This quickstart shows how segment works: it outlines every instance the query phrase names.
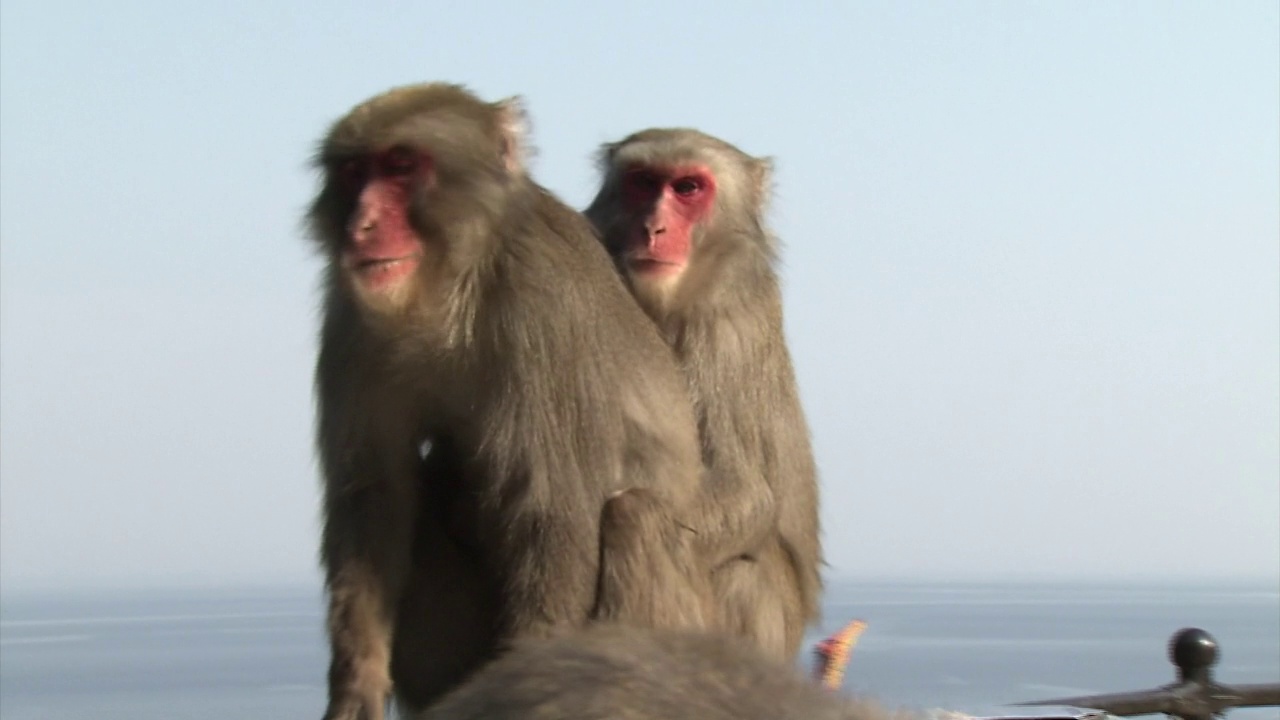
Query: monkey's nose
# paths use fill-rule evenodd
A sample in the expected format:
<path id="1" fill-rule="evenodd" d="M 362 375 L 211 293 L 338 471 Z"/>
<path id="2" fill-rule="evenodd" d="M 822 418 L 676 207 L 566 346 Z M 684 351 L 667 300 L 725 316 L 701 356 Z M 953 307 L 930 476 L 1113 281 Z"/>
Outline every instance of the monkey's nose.
<path id="1" fill-rule="evenodd" d="M 377 224 L 376 218 L 369 215 L 364 215 L 354 219 L 351 223 L 349 233 L 357 243 L 361 243 L 367 240 L 370 234 L 376 230 Z"/>

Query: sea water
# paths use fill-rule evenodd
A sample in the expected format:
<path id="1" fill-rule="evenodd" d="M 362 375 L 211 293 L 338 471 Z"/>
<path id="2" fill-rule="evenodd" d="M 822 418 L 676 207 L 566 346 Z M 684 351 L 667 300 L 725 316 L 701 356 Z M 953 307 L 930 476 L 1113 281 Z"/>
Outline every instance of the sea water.
<path id="1" fill-rule="evenodd" d="M 1222 654 L 1215 673 L 1222 682 L 1280 682 L 1280 587 L 1276 583 L 1176 585 L 992 584 L 829 582 L 823 623 L 811 633 L 810 643 L 856 617 L 868 623 L 852 652 L 844 689 L 874 696 L 888 704 L 992 714 L 1014 713 L 1013 702 L 1152 687 L 1172 681 L 1175 672 L 1165 655 L 1169 636 L 1183 626 L 1203 627 L 1217 638 Z M 9 720 L 223 720 L 227 718 L 320 718 L 324 707 L 327 649 L 323 629 L 323 601 L 318 587 L 12 596 L 0 600 L 0 719 Z M 1232 711 L 1234 720 L 1280 717 L 1280 708 Z M 807 645 L 800 664 L 809 665 Z"/>

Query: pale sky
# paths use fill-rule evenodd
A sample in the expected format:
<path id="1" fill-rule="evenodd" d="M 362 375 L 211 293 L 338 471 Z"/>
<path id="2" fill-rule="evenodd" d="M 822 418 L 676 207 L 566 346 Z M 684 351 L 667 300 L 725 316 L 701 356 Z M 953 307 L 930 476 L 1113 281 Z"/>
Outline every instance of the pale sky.
<path id="1" fill-rule="evenodd" d="M 650 125 L 692 125 L 778 162 L 772 223 L 784 242 L 787 329 L 821 468 L 825 546 L 832 577 L 1280 578 L 1280 5 L 1274 2 L 597 2 L 70 2 L 2 0 L 0 13 L 0 583 L 5 592 L 52 587 L 315 582 L 319 515 L 311 391 L 319 265 L 300 232 L 300 216 L 315 186 L 306 160 L 324 128 L 358 101 L 396 84 L 432 80 L 463 82 L 488 99 L 524 94 L 532 117 L 536 177 L 578 209 L 589 201 L 597 178 L 590 158 L 598 144 Z"/>

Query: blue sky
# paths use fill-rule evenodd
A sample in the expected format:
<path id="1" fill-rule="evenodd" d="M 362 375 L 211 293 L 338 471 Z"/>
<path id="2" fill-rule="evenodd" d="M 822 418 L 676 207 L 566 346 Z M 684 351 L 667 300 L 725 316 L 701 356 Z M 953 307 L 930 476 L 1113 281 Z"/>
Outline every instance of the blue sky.
<path id="1" fill-rule="evenodd" d="M 832 575 L 919 577 L 1279 577 L 1280 569 L 1280 7 L 1275 2 L 805 2 L 602 3 L 70 2 L 2 0 L 0 10 L 0 577 L 5 592 L 46 587 L 314 581 L 319 513 L 310 396 L 319 264 L 300 235 L 300 216 L 315 185 L 306 160 L 327 124 L 363 98 L 397 84 L 438 79 L 463 82 L 487 98 L 524 94 L 532 116 L 535 176 L 577 208 L 594 192 L 596 145 L 649 125 L 692 125 L 778 162 L 773 224 L 784 241 L 787 328 L 822 470 L 825 537 Z"/>

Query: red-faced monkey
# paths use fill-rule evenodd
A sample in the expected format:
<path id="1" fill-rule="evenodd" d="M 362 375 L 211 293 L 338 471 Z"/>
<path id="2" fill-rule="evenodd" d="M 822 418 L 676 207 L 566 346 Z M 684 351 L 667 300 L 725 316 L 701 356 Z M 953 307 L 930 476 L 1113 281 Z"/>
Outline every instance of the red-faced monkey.
<path id="1" fill-rule="evenodd" d="M 698 414 L 703 460 L 708 470 L 701 510 L 692 516 L 699 546 L 715 567 L 713 584 L 727 630 L 754 638 L 761 647 L 780 657 L 794 657 L 806 627 L 819 613 L 821 555 L 815 461 L 784 334 L 779 280 L 774 270 L 778 246 L 764 218 L 770 192 L 771 162 L 747 155 L 726 142 L 691 129 L 649 129 L 603 147 L 600 158 L 604 176 L 602 189 L 586 211 L 632 292 L 678 356 Z"/>
<path id="2" fill-rule="evenodd" d="M 709 573 L 681 554 L 690 524 L 680 519 L 702 482 L 694 416 L 673 355 L 622 284 L 587 221 L 530 179 L 523 165 L 523 113 L 517 99 L 486 104 L 457 85 L 429 84 L 395 89 L 361 104 L 333 125 L 315 159 L 324 181 L 309 214 L 311 232 L 327 265 L 316 384 L 318 401 L 317 443 L 325 482 L 322 554 L 329 597 L 330 699 L 325 718 L 380 720 L 391 690 L 408 710 L 418 709 L 459 682 L 512 638 L 547 635 L 584 624 L 593 614 L 643 625 L 703 626 L 707 591 L 697 581 Z M 636 493 L 671 511 L 672 521 L 626 549 L 617 580 L 620 596 L 599 612 L 601 533 L 607 499 L 628 489 L 621 503 Z M 660 560 L 646 559 L 646 547 L 662 548 Z"/>

